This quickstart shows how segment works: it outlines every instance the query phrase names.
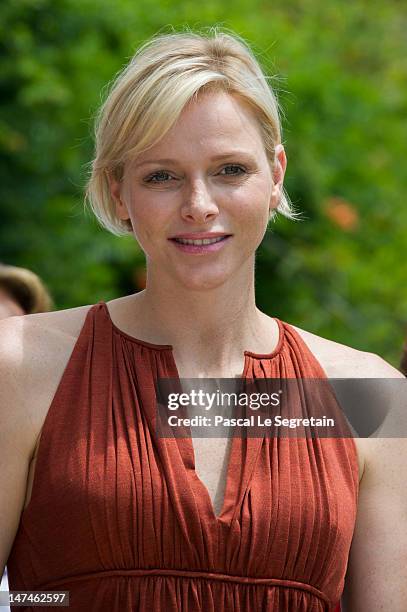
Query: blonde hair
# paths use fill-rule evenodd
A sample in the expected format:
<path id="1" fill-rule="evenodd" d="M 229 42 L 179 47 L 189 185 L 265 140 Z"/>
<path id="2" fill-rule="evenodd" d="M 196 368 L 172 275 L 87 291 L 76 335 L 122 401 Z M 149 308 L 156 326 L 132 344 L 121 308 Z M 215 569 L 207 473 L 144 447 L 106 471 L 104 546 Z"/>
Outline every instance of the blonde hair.
<path id="1" fill-rule="evenodd" d="M 109 174 L 118 180 L 122 180 L 124 164 L 157 143 L 174 124 L 189 101 L 202 91 L 222 90 L 237 95 L 253 108 L 259 120 L 268 159 L 273 167 L 275 146 L 281 143 L 282 134 L 278 101 L 251 49 L 240 36 L 213 27 L 206 30 L 178 32 L 156 35 L 141 46 L 125 68 L 121 71 L 113 82 L 108 96 L 97 115 L 95 127 L 95 155 L 86 191 L 86 201 L 103 227 L 117 235 L 131 234 L 130 222 L 121 220 L 117 217 L 109 186 Z M 297 216 L 284 189 L 276 211 L 294 220 Z"/>
<path id="2" fill-rule="evenodd" d="M 49 293 L 40 278 L 33 272 L 27 269 L 0 263 L 0 289 L 4 290 L 15 302 L 19 304 L 26 314 L 31 314 L 50 311 L 53 307 L 53 303 Z"/>

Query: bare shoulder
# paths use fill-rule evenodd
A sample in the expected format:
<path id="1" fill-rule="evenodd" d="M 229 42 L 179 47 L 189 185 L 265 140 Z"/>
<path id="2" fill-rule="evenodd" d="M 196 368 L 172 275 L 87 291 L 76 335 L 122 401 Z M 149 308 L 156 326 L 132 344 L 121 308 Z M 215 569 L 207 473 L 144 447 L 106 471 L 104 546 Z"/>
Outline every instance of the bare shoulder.
<path id="1" fill-rule="evenodd" d="M 21 435 L 25 440 L 25 445 L 32 448 L 42 426 L 46 414 L 84 322 L 90 305 L 76 308 L 53 312 L 11 317 L 0 321 L 0 411 L 2 418 L 12 418 L 18 424 Z"/>
<path id="2" fill-rule="evenodd" d="M 68 309 L 20 316 L 9 317 L 0 321 L 1 337 L 12 338 L 16 340 L 24 338 L 28 340 L 32 334 L 42 333 L 42 337 L 46 340 L 46 336 L 54 334 L 64 334 L 73 337 L 78 336 L 86 315 L 91 305 L 86 305 Z"/>
<path id="3" fill-rule="evenodd" d="M 35 382 L 36 377 L 46 373 L 50 375 L 53 371 L 58 369 L 58 364 L 64 360 L 64 355 L 75 342 L 79 334 L 90 306 L 81 306 L 81 307 L 58 311 L 10 317 L 0 321 L 0 362 L 2 374 L 16 377 L 26 392 L 30 385 Z"/>
<path id="4" fill-rule="evenodd" d="M 394 385 L 381 379 L 403 379 L 402 383 L 407 382 L 404 375 L 378 355 L 370 352 L 363 351 L 332 341 L 309 332 L 290 324 L 298 333 L 321 365 L 328 378 L 354 378 L 377 379 L 374 389 L 375 400 L 384 407 L 392 406 L 392 411 L 397 414 L 399 403 L 400 384 Z M 377 471 L 378 467 L 374 467 L 378 457 L 382 457 L 382 463 L 388 467 L 391 457 L 397 456 L 397 446 L 394 439 L 366 438 L 354 438 L 358 455 L 359 477 L 361 482 L 368 469 Z M 387 449 L 388 460 L 384 461 L 383 447 Z M 400 444 L 406 447 L 405 440 Z M 366 399 L 371 403 L 371 397 Z M 381 452 L 377 453 L 380 446 Z M 366 477 L 362 481 L 366 483 Z"/>
<path id="5" fill-rule="evenodd" d="M 351 347 L 322 337 L 302 329 L 290 324 L 299 334 L 310 349 L 323 368 L 329 378 L 404 378 L 403 374 L 378 355 L 374 353 L 359 350 Z"/>

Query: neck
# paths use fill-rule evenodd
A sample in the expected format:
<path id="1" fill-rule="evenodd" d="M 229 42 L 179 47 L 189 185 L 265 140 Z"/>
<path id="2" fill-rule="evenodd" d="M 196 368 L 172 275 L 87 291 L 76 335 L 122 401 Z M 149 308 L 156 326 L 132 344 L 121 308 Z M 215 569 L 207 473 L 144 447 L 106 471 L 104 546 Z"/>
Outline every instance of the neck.
<path id="1" fill-rule="evenodd" d="M 278 332 L 274 321 L 259 311 L 255 303 L 254 274 L 253 265 L 251 271 L 239 270 L 230 280 L 215 288 L 195 290 L 175 283 L 173 279 L 161 277 L 157 279 L 153 272 L 148 271 L 146 289 L 137 295 L 139 322 L 149 337 L 159 338 L 162 343 L 173 345 L 178 363 L 185 364 L 189 361 L 199 364 L 203 370 L 225 371 L 232 366 L 238 371 L 242 363 L 244 350 L 262 353 L 270 352 L 277 342 Z"/>

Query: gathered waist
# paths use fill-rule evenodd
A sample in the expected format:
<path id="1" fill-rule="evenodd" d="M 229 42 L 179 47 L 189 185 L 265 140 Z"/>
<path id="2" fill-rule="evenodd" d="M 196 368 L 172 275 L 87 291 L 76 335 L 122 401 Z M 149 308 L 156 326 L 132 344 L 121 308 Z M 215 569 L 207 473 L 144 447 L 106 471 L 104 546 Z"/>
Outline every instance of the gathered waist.
<path id="1" fill-rule="evenodd" d="M 254 577 L 228 574 L 208 571 L 177 569 L 154 568 L 150 569 L 126 569 L 108 570 L 86 573 L 78 575 L 66 576 L 60 579 L 41 584 L 36 587 L 37 589 L 48 590 L 66 584 L 86 580 L 114 577 L 130 577 L 139 578 L 153 576 L 159 576 L 190 579 L 198 579 L 250 585 L 290 588 L 305 591 L 321 599 L 326 603 L 330 603 L 329 598 L 321 591 L 315 587 L 307 583 L 292 580 L 264 577 Z"/>

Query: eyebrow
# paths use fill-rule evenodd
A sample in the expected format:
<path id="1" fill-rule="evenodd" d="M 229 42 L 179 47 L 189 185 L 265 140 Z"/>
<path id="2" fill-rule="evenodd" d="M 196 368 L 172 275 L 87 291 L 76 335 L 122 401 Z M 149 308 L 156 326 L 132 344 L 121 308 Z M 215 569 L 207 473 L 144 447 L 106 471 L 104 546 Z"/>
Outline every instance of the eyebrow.
<path id="1" fill-rule="evenodd" d="M 251 155 L 245 151 L 239 150 L 234 150 L 222 154 L 216 155 L 210 158 L 210 161 L 217 161 L 233 157 L 242 157 L 246 158 L 253 159 L 252 155 Z M 137 168 L 149 164 L 165 164 L 178 163 L 177 160 L 169 158 L 165 158 L 161 159 L 156 159 L 146 160 L 138 164 L 136 162 L 135 167 Z"/>

